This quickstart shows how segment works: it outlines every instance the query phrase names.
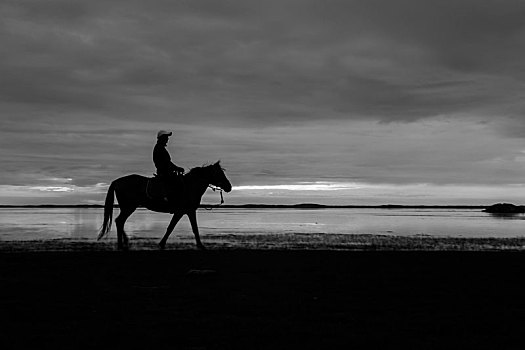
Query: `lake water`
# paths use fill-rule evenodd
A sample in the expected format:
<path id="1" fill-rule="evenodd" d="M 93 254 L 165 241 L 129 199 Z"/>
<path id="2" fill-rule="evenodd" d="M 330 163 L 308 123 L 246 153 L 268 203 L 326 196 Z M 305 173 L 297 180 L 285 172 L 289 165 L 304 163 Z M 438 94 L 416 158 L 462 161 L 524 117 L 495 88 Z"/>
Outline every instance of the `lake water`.
<path id="1" fill-rule="evenodd" d="M 202 209 L 197 214 L 202 237 L 210 236 L 219 239 L 234 236 L 256 237 L 261 236 L 300 235 L 304 237 L 324 235 L 380 235 L 410 237 L 420 236 L 480 238 L 525 238 L 525 215 L 520 215 L 505 217 L 497 217 L 478 210 L 438 209 L 232 209 L 221 208 L 210 211 Z M 91 208 L 87 209 L 55 208 L 50 209 L 18 208 L 1 208 L 0 213 L 0 241 L 20 241 L 62 239 L 77 240 L 96 240 L 97 232 L 103 220 L 103 210 Z M 156 213 L 140 208 L 131 216 L 126 225 L 126 230 L 131 239 L 160 239 L 165 231 L 171 216 L 167 214 Z M 177 226 L 169 241 L 193 238 L 188 218 L 184 217 Z M 116 235 L 114 226 L 109 236 L 114 239 Z M 114 209 L 114 215 L 118 215 L 118 209 Z"/>

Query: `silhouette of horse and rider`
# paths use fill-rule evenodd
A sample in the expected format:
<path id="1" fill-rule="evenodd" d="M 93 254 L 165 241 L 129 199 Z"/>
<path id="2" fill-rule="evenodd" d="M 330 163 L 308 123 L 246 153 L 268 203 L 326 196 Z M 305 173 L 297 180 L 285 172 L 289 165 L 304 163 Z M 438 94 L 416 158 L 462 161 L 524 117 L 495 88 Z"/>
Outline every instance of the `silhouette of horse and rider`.
<path id="1" fill-rule="evenodd" d="M 230 193 L 232 187 L 224 172 L 219 161 L 211 165 L 193 168 L 185 174 L 184 169 L 174 164 L 166 147 L 172 133 L 162 130 L 157 133 L 157 142 L 153 151 L 153 161 L 158 172 L 152 179 L 140 175 L 134 174 L 118 178 L 111 183 L 106 196 L 104 208 L 104 220 L 97 239 L 103 238 L 110 231 L 112 222 L 114 199 L 116 195 L 120 211 L 115 220 L 117 231 L 117 246 L 119 250 L 128 250 L 129 241 L 124 229 L 124 224 L 131 214 L 140 206 L 156 212 L 172 213 L 173 215 L 165 233 L 159 244 L 160 249 L 164 249 L 168 238 L 178 222 L 184 215 L 188 216 L 196 240 L 197 248 L 205 249 L 200 239 L 199 231 L 197 223 L 196 212 L 200 205 L 201 199 L 208 187 L 213 186 Z"/>

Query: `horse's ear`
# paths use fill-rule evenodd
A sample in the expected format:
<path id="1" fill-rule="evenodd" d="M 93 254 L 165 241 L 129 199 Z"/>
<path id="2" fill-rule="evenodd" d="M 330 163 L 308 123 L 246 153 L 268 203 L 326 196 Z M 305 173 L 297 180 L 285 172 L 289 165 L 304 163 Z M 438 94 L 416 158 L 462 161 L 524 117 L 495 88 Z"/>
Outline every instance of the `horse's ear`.
<path id="1" fill-rule="evenodd" d="M 220 166 L 220 162 L 222 161 L 218 160 L 214 165 L 221 167 Z"/>

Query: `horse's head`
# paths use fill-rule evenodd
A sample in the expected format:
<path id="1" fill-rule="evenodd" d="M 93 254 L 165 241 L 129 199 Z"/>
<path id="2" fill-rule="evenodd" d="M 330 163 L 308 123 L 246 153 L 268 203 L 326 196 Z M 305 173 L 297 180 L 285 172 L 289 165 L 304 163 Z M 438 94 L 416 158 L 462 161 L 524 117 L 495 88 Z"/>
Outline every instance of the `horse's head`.
<path id="1" fill-rule="evenodd" d="M 217 162 L 210 166 L 209 165 L 210 172 L 211 170 L 210 183 L 212 185 L 218 187 L 222 189 L 227 193 L 231 191 L 232 190 L 232 186 L 230 182 L 227 178 L 224 172 L 224 170 L 221 166 L 219 161 L 217 161 Z"/>

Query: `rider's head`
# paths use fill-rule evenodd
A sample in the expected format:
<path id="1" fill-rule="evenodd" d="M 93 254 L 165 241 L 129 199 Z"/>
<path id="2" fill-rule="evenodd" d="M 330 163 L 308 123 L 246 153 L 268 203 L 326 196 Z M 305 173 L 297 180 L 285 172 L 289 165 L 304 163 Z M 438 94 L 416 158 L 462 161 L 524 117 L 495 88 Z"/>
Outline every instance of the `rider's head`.
<path id="1" fill-rule="evenodd" d="M 167 144 L 169 138 L 172 134 L 172 132 L 169 132 L 164 130 L 160 130 L 157 134 L 157 142 L 160 143 Z"/>

